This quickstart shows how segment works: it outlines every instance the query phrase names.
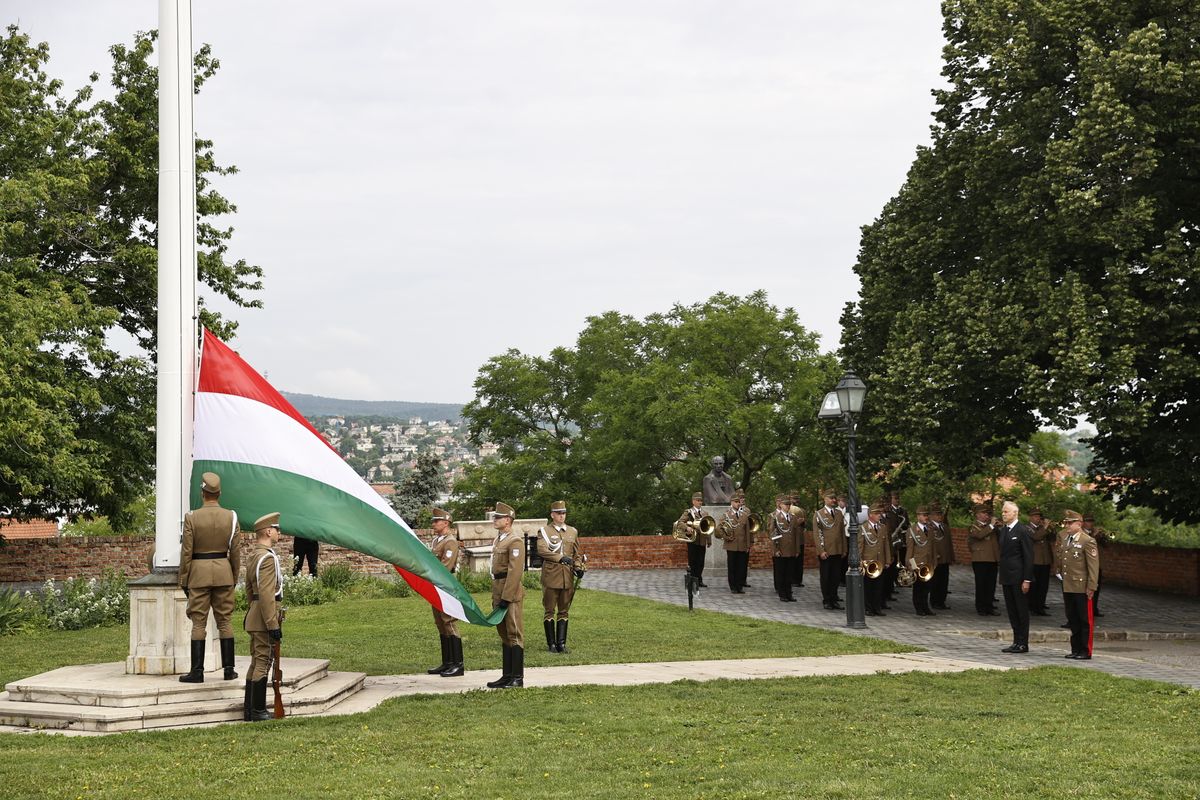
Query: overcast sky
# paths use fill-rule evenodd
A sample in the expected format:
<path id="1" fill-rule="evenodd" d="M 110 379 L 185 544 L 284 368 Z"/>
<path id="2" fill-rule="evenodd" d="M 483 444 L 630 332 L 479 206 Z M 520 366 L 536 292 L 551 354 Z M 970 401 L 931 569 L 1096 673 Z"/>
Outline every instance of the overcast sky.
<path id="1" fill-rule="evenodd" d="M 231 254 L 265 267 L 264 310 L 240 312 L 241 330 L 233 345 L 280 389 L 346 398 L 465 402 L 480 364 L 509 347 L 536 354 L 574 342 L 587 316 L 610 310 L 641 316 L 723 291 L 741 294 L 764 288 L 776 305 L 795 307 L 829 350 L 838 346 L 841 306 L 858 292 L 854 264 L 861 226 L 872 221 L 900 186 L 917 146 L 928 141 L 942 42 L 938 2 L 662 1 L 414 2 L 346 0 L 340 3 L 193 0 L 194 45 L 210 42 L 223 67 L 195 101 L 196 133 L 214 140 L 218 160 L 242 170 L 218 185 L 239 208 Z M 3 0 L 6 18 L 51 47 L 50 73 L 76 88 L 92 70 L 108 73 L 107 47 L 158 25 L 156 0 Z"/>

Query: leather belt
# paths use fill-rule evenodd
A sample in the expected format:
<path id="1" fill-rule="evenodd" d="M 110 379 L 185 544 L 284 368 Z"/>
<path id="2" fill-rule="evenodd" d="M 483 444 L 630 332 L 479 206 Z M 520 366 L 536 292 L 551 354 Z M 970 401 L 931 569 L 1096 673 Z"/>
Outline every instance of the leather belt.
<path id="1" fill-rule="evenodd" d="M 203 553 L 192 553 L 192 559 L 194 560 L 215 559 L 228 558 L 228 552 L 205 552 Z"/>
<path id="2" fill-rule="evenodd" d="M 252 594 L 248 594 L 248 601 L 256 601 L 260 598 L 258 594 L 250 593 Z M 275 599 L 278 600 L 283 599 L 279 595 L 275 595 Z"/>
<path id="3" fill-rule="evenodd" d="M 493 580 L 502 580 L 508 577 L 508 572 L 499 573 L 493 574 Z"/>

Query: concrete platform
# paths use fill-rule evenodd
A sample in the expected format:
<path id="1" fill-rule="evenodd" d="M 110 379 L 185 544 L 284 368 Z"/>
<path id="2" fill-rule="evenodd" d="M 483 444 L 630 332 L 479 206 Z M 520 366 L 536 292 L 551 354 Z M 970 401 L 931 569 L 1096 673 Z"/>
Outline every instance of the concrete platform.
<path id="1" fill-rule="evenodd" d="M 204 684 L 180 684 L 178 676 L 128 675 L 123 662 L 64 667 L 8 684 L 0 699 L 0 725 L 31 729 L 71 730 L 104 733 L 156 728 L 186 726 L 241 720 L 243 715 L 244 679 L 249 667 L 249 657 L 237 658 L 238 679 L 224 681 L 220 669 L 206 674 Z M 323 713 L 364 687 L 364 673 L 330 672 L 328 659 L 282 659 L 283 679 L 281 691 L 287 716 Z M 274 702 L 269 688 L 268 703 Z"/>

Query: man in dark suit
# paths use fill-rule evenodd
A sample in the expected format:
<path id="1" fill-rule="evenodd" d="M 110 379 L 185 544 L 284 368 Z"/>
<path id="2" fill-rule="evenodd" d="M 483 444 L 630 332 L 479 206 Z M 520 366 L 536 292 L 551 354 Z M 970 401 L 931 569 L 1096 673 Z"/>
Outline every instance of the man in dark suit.
<path id="1" fill-rule="evenodd" d="M 1001 651 L 1008 653 L 1027 653 L 1030 618 L 1028 595 L 1033 582 L 1034 560 L 1032 540 L 1027 526 L 1018 521 L 1019 510 L 1018 505 L 1010 501 L 1002 505 L 1002 524 L 997 526 L 1000 554 L 998 569 L 998 577 L 1003 589 L 1006 608 L 1013 633 L 1013 644 Z"/>

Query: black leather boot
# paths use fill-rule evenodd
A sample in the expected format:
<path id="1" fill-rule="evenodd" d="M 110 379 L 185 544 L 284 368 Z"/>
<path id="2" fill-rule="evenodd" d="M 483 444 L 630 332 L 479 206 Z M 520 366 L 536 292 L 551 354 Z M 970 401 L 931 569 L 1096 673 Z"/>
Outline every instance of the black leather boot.
<path id="1" fill-rule="evenodd" d="M 548 651 L 552 653 L 557 652 L 557 648 L 554 625 L 554 621 L 551 619 L 549 620 L 544 620 L 544 629 Z"/>
<path id="2" fill-rule="evenodd" d="M 191 650 L 190 654 L 191 660 L 191 666 L 190 670 L 187 674 L 180 676 L 179 681 L 187 683 L 202 683 L 204 680 L 204 661 L 206 645 L 206 641 L 203 639 L 199 640 L 191 640 Z"/>
<path id="3" fill-rule="evenodd" d="M 487 682 L 486 686 L 489 688 L 504 688 L 508 684 L 512 667 L 512 648 L 507 645 L 502 645 L 503 653 L 503 664 L 501 677 L 494 681 Z"/>
<path id="4" fill-rule="evenodd" d="M 254 722 L 269 720 L 273 718 L 273 711 L 266 710 L 266 695 L 268 679 L 266 676 L 253 683 L 253 706 L 250 716 L 250 721 Z"/>
<path id="5" fill-rule="evenodd" d="M 434 668 L 427 669 L 427 674 L 439 674 L 448 668 L 451 663 L 449 637 L 441 636 L 440 638 L 442 663 Z"/>
<path id="6" fill-rule="evenodd" d="M 234 639 L 231 637 L 219 639 L 220 645 L 222 664 L 224 671 L 223 676 L 224 680 L 232 680 L 237 678 L 239 674 L 235 671 L 234 652 Z"/>
<path id="7" fill-rule="evenodd" d="M 513 646 L 511 649 L 512 653 L 510 678 L 503 688 L 519 688 L 523 687 L 524 648 L 520 646 Z"/>
<path id="8" fill-rule="evenodd" d="M 253 707 L 253 684 L 248 677 L 245 682 L 244 707 L 244 721 L 250 721 Z"/>
<path id="9" fill-rule="evenodd" d="M 570 652 L 566 644 L 567 640 L 568 620 L 560 618 L 557 622 L 557 652 L 564 653 Z"/>
<path id="10" fill-rule="evenodd" d="M 439 674 L 443 677 L 458 677 L 465 674 L 464 661 L 462 646 L 462 639 L 459 637 L 452 637 L 449 639 L 450 647 L 450 662 L 446 669 Z"/>

